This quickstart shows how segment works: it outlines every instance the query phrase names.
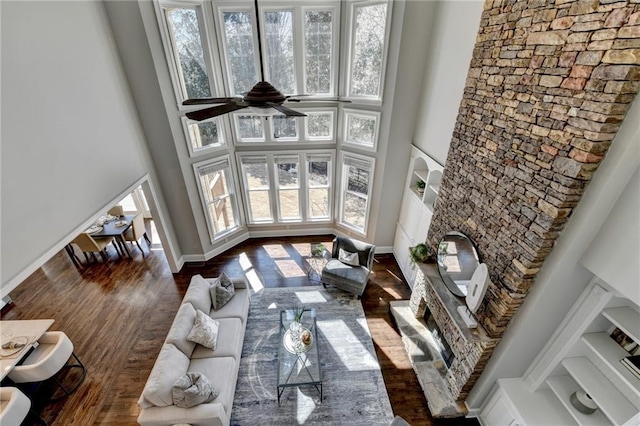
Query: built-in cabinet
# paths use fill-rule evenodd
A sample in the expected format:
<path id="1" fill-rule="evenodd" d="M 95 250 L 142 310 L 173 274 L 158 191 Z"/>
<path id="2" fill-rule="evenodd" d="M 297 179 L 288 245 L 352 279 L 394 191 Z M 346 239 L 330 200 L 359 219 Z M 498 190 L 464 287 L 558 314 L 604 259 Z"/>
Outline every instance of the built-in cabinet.
<path id="1" fill-rule="evenodd" d="M 546 346 L 522 378 L 500 379 L 481 411 L 479 419 L 483 425 L 539 425 L 543 424 L 582 425 L 640 425 L 640 381 L 620 361 L 630 354 L 610 336 L 617 327 L 636 343 L 640 345 L 640 308 L 596 277 L 587 288 Z M 589 394 L 598 406 L 598 410 L 592 414 L 583 414 L 575 408 L 570 401 L 571 394 L 580 389 Z"/>
<path id="2" fill-rule="evenodd" d="M 442 165 L 415 147 L 413 146 L 404 191 L 402 205 L 394 239 L 393 252 L 405 278 L 411 286 L 414 281 L 416 272 L 409 257 L 409 248 L 425 242 L 439 190 L 443 169 Z"/>

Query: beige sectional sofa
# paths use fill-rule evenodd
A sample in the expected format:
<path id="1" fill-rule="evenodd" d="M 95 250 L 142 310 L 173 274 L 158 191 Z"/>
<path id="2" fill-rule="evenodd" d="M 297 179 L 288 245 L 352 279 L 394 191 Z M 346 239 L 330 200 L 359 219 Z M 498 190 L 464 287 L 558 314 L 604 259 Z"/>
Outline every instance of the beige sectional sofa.
<path id="1" fill-rule="evenodd" d="M 141 408 L 137 423 L 147 426 L 185 424 L 196 426 L 228 426 L 233 402 L 250 302 L 250 291 L 244 278 L 232 279 L 235 289 L 235 294 L 231 300 L 217 311 L 212 308 L 210 288 L 215 279 L 204 279 L 199 274 L 193 277 L 148 379 L 138 403 Z M 213 401 L 188 408 L 181 408 L 173 405 L 172 392 L 173 383 L 187 372 L 195 372 L 203 374 L 220 393 Z M 218 336 L 216 349 L 212 350 L 187 340 L 196 316 L 196 310 L 200 310 L 219 322 Z"/>

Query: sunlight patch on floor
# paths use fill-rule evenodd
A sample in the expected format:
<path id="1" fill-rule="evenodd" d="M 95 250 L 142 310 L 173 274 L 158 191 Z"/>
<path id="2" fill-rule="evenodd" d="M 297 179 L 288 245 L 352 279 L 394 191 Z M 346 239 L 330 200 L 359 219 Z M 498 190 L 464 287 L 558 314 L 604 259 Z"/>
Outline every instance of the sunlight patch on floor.
<path id="1" fill-rule="evenodd" d="M 289 258 L 290 256 L 289 254 L 284 247 L 280 244 L 275 244 L 271 245 L 264 245 L 262 246 L 263 248 L 271 258 L 275 259 L 280 258 Z"/>
<path id="2" fill-rule="evenodd" d="M 254 292 L 258 292 L 264 288 L 264 285 L 261 280 L 258 276 L 255 270 L 251 270 L 245 273 L 245 275 L 250 285 Z"/>
<path id="3" fill-rule="evenodd" d="M 316 408 L 316 404 L 312 398 L 304 394 L 300 389 L 296 389 L 297 395 L 297 407 L 296 420 L 299 425 L 305 424 L 305 423 Z"/>
<path id="4" fill-rule="evenodd" d="M 349 371 L 364 371 L 379 370 L 380 367 L 376 359 L 367 349 L 343 320 L 324 320 L 317 323 L 319 330 L 325 337 L 329 344 Z"/>
<path id="5" fill-rule="evenodd" d="M 286 278 L 292 278 L 305 277 L 307 274 L 301 268 L 294 260 L 276 260 L 274 261 L 277 270 L 280 275 Z"/>
<path id="6" fill-rule="evenodd" d="M 326 303 L 327 301 L 326 297 L 319 291 L 315 290 L 309 291 L 302 291 L 296 292 L 296 295 L 300 302 L 300 303 L 305 304 Z"/>

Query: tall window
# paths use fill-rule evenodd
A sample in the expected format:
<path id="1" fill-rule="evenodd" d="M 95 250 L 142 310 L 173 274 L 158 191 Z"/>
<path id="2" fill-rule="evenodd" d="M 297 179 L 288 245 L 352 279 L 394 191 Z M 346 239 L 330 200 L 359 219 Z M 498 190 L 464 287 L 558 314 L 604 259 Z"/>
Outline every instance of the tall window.
<path id="1" fill-rule="evenodd" d="M 212 75 L 207 48 L 207 40 L 203 37 L 205 33 L 201 6 L 189 5 L 182 7 L 174 7 L 166 6 L 162 7 L 163 18 L 167 35 L 169 39 L 166 47 L 170 50 L 170 59 L 173 65 L 172 76 L 180 104 L 184 100 L 190 98 L 212 97 L 211 79 Z"/>
<path id="2" fill-rule="evenodd" d="M 350 46 L 351 52 L 348 81 L 348 96 L 374 100 L 381 100 L 382 94 L 382 85 L 384 74 L 384 63 L 386 58 L 388 15 L 388 2 L 363 2 L 353 4 L 351 11 L 351 28 L 350 35 L 351 39 Z"/>
<path id="3" fill-rule="evenodd" d="M 295 220 L 301 219 L 300 208 L 300 180 L 299 159 L 299 155 L 278 155 L 274 157 L 274 166 L 277 177 L 276 182 L 276 186 L 278 205 L 278 216 L 282 221 Z"/>
<path id="4" fill-rule="evenodd" d="M 306 155 L 307 175 L 307 209 L 309 220 L 326 220 L 331 218 L 331 208 L 332 168 L 332 156 L 328 153 L 311 153 Z"/>
<path id="5" fill-rule="evenodd" d="M 229 157 L 224 157 L 193 165 L 196 175 L 204 208 L 211 239 L 212 242 L 226 235 L 240 227 L 240 223 L 231 170 L 231 166 Z"/>
<path id="6" fill-rule="evenodd" d="M 369 201 L 373 174 L 374 160 L 368 158 L 344 153 L 342 160 L 342 178 L 341 182 L 342 188 L 339 218 L 340 223 L 361 233 L 366 234 L 369 210 Z"/>
<path id="7" fill-rule="evenodd" d="M 304 27 L 305 35 L 304 39 L 305 69 L 305 82 L 304 93 L 312 93 L 326 95 L 330 95 L 334 93 L 332 85 L 333 81 L 333 41 L 334 33 L 333 28 L 334 22 L 334 14 L 332 10 L 305 10 L 304 17 Z"/>
<path id="8" fill-rule="evenodd" d="M 248 203 L 247 207 L 249 220 L 252 223 L 269 223 L 273 222 L 273 215 L 271 205 L 270 181 L 266 155 L 252 156 L 241 156 L 242 172 L 246 197 Z"/>
<path id="9" fill-rule="evenodd" d="M 294 56 L 293 21 L 293 13 L 287 9 L 282 11 L 268 11 L 264 12 L 264 31 L 266 36 L 267 72 L 266 79 L 283 93 L 297 93 L 296 74 Z"/>
<path id="10" fill-rule="evenodd" d="M 250 10 L 222 10 L 221 15 L 223 36 L 221 41 L 223 48 L 228 77 L 230 84 L 230 91 L 232 96 L 240 96 L 250 90 L 259 81 L 259 69 L 256 63 L 257 53 L 255 46 L 253 12 Z"/>

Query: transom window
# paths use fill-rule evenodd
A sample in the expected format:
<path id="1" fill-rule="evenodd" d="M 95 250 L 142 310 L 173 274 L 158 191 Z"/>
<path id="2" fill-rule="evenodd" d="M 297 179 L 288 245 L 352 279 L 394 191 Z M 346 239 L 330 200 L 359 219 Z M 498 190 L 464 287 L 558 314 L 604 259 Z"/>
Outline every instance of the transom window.
<path id="1" fill-rule="evenodd" d="M 278 143 L 311 142 L 335 143 L 336 109 L 332 108 L 314 109 L 296 108 L 299 112 L 304 112 L 307 117 L 287 117 L 283 115 L 275 115 L 268 117 L 253 115 L 240 111 L 232 114 L 232 120 L 234 124 L 235 137 L 236 143 L 244 145 L 253 144 Z"/>

